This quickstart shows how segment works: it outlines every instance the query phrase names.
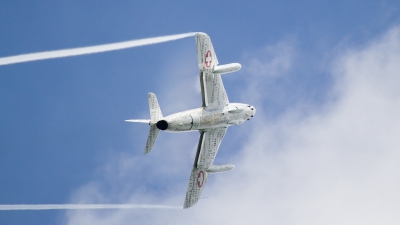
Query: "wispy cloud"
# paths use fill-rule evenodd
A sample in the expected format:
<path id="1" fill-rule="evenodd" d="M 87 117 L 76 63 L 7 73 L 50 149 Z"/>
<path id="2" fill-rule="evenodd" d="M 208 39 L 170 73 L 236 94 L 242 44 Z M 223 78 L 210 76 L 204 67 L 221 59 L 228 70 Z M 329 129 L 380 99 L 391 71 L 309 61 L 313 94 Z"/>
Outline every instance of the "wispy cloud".
<path id="1" fill-rule="evenodd" d="M 269 98 L 279 102 L 284 93 L 281 93 L 282 90 L 278 89 L 275 84 L 278 79 L 286 79 L 296 64 L 297 51 L 295 47 L 295 43 L 294 39 L 285 39 L 276 43 L 265 46 L 257 50 L 247 51 L 243 54 L 243 69 L 239 72 L 246 76 L 246 78 L 240 76 L 241 82 L 245 82 L 248 88 L 243 88 L 243 86 L 236 86 L 234 91 L 228 90 L 228 93 L 236 95 L 231 97 L 239 98 L 241 102 L 247 102 L 254 105 L 258 108 L 262 107 L 263 102 L 267 102 Z"/>
<path id="2" fill-rule="evenodd" d="M 261 77 L 270 77 L 279 76 L 283 74 L 291 68 L 295 55 L 295 50 L 293 41 L 285 40 L 286 41 L 281 41 L 274 45 L 269 45 L 257 51 L 249 52 L 245 53 L 245 58 L 249 60 L 246 63 L 246 72 Z"/>

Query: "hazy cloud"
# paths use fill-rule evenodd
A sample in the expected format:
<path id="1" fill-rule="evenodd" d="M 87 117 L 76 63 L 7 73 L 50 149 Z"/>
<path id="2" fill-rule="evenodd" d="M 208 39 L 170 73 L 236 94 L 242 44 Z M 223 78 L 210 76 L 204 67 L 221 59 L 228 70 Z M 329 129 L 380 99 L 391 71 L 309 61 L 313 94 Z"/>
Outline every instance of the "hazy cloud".
<path id="1" fill-rule="evenodd" d="M 272 77 L 281 75 L 289 69 L 295 56 L 294 46 L 292 41 L 281 41 L 274 45 L 270 45 L 265 47 L 260 50 L 251 53 L 247 52 L 245 55 L 245 58 L 250 59 L 246 63 L 246 68 L 249 68 L 245 71 L 248 73 L 260 76 L 268 77 Z"/>

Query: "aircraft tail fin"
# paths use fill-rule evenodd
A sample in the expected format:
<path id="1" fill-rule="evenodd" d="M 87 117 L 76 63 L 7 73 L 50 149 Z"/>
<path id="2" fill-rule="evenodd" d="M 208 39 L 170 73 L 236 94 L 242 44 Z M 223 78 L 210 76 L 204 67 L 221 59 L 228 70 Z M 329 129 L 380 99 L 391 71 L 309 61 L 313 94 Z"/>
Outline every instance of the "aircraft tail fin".
<path id="1" fill-rule="evenodd" d="M 156 95 L 153 93 L 149 92 L 148 95 L 149 106 L 150 112 L 150 118 L 151 116 L 150 124 L 153 125 L 157 123 L 157 122 L 163 118 L 163 116 L 160 108 L 158 102 Z"/>

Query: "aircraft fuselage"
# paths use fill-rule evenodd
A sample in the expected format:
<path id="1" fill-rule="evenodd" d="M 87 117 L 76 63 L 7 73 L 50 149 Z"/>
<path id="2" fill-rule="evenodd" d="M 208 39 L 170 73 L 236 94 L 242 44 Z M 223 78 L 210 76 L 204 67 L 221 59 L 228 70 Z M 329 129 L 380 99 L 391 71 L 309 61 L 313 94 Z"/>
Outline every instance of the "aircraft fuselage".
<path id="1" fill-rule="evenodd" d="M 163 118 L 162 120 L 158 121 L 156 125 L 158 129 L 171 132 L 190 131 L 207 129 L 211 128 L 224 127 L 236 125 L 240 124 L 254 116 L 256 111 L 254 107 L 247 104 L 237 103 L 231 103 L 222 108 L 210 106 L 193 109 L 173 114 Z"/>

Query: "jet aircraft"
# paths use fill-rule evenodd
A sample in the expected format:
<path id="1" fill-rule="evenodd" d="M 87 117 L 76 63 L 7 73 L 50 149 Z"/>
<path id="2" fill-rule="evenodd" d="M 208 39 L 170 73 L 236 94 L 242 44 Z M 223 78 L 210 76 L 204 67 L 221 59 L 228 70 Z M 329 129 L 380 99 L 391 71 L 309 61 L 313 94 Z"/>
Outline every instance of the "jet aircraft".
<path id="1" fill-rule="evenodd" d="M 152 149 L 160 131 L 178 132 L 185 131 L 200 131 L 200 136 L 196 154 L 183 207 L 188 208 L 197 203 L 210 174 L 231 171 L 235 166 L 230 164 L 216 165 L 213 164 L 215 158 L 221 142 L 229 126 L 241 124 L 255 115 L 256 111 L 255 107 L 248 104 L 236 103 L 230 103 L 220 75 L 238 71 L 242 66 L 238 63 L 234 63 L 223 65 L 218 65 L 218 61 L 210 37 L 204 33 L 198 33 L 195 35 L 202 100 L 202 107 L 177 113 L 164 117 L 159 106 L 155 93 L 148 93 L 148 97 L 150 112 L 150 119 L 137 119 L 125 120 L 128 122 L 134 122 L 149 123 L 150 129 L 144 153 L 148 154 Z"/>

